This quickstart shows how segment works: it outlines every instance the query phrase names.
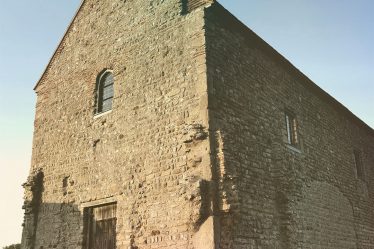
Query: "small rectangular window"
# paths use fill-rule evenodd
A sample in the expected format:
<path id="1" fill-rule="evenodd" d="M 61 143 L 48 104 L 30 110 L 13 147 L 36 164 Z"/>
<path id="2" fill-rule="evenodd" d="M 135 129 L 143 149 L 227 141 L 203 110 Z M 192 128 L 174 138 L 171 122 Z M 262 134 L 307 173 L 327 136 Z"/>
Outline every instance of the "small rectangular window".
<path id="1" fill-rule="evenodd" d="M 291 114 L 287 113 L 285 115 L 286 122 L 287 136 L 287 140 L 290 145 L 296 146 L 299 144 L 298 129 L 297 121 L 295 116 Z"/>
<path id="2" fill-rule="evenodd" d="M 355 150 L 354 153 L 354 159 L 356 168 L 357 178 L 362 180 L 365 181 L 365 171 L 363 165 L 361 156 L 361 152 L 359 150 Z"/>
<path id="3" fill-rule="evenodd" d="M 110 204 L 99 206 L 86 208 L 86 213 L 87 217 L 85 225 L 86 227 L 86 249 L 116 249 L 116 211 L 117 207 L 115 203 Z"/>

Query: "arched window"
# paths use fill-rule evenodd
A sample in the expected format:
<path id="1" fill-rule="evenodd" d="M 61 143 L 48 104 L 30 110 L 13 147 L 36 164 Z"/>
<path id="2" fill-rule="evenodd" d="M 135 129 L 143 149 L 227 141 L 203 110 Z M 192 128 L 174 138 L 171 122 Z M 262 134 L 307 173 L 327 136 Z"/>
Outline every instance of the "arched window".
<path id="1" fill-rule="evenodd" d="M 112 109 L 112 105 L 114 92 L 114 80 L 113 73 L 109 71 L 105 71 L 98 76 L 96 91 L 96 109 L 95 113 L 97 114 L 102 113 L 108 111 Z"/>

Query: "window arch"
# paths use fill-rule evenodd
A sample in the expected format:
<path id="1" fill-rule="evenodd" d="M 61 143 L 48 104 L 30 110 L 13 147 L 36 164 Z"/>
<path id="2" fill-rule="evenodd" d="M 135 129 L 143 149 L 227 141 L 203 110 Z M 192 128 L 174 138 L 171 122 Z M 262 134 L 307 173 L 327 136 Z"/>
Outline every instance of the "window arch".
<path id="1" fill-rule="evenodd" d="M 112 109 L 112 105 L 114 93 L 114 77 L 112 72 L 107 70 L 106 70 L 100 74 L 99 75 L 97 79 L 96 96 L 96 108 L 95 113 L 98 114 L 108 111 Z"/>

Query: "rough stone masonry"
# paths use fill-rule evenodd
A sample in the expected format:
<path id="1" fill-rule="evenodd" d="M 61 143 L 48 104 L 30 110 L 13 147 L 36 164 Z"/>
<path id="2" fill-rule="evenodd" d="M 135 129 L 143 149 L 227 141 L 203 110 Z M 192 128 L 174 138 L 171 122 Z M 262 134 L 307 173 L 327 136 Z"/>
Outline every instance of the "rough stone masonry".
<path id="1" fill-rule="evenodd" d="M 37 98 L 32 163 L 29 177 L 25 185 L 25 215 L 22 243 L 22 249 L 167 249 L 374 249 L 374 131 L 311 81 L 266 43 L 216 2 L 209 0 L 84 0 L 81 6 L 36 87 Z M 97 113 L 97 105 L 111 100 L 107 112 Z M 102 72 L 113 77 L 110 87 L 102 84 Z"/>

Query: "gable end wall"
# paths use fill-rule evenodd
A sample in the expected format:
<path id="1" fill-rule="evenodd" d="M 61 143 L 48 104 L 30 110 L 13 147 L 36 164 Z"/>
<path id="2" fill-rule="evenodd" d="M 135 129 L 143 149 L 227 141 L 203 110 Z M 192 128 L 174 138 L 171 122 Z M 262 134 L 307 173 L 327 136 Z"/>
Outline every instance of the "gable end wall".
<path id="1" fill-rule="evenodd" d="M 32 160 L 29 180 L 25 185 L 25 220 L 23 249 L 58 248 L 81 249 L 87 247 L 84 209 L 89 207 L 111 203 L 117 203 L 117 249 L 140 248 L 213 248 L 212 223 L 209 190 L 211 178 L 208 129 L 204 21 L 202 8 L 185 15 L 181 14 L 182 8 L 180 0 L 157 1 L 86 0 L 80 10 L 47 69 L 42 82 L 38 85 Z M 104 69 L 111 69 L 115 77 L 113 110 L 101 116 L 94 117 L 95 87 L 97 75 Z M 42 192 L 40 196 L 35 194 L 35 175 L 43 173 Z"/>

